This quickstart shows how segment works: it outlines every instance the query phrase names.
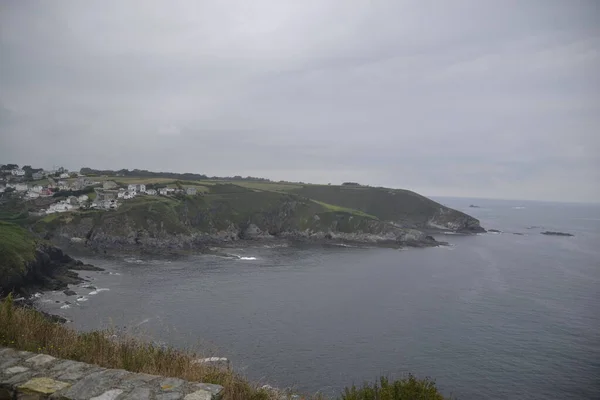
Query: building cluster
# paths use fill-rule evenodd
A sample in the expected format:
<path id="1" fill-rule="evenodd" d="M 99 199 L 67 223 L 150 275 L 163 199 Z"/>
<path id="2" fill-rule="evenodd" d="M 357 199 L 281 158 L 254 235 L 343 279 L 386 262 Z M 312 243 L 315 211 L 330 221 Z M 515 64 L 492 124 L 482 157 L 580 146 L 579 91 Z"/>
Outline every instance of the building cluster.
<path id="1" fill-rule="evenodd" d="M 65 212 L 80 209 L 90 209 L 109 210 L 118 208 L 121 201 L 132 199 L 140 195 L 157 196 L 168 196 L 178 194 L 197 195 L 197 188 L 193 186 L 184 188 L 173 188 L 163 187 L 158 189 L 150 188 L 141 183 L 134 183 L 124 186 L 110 180 L 102 182 L 96 181 L 77 173 L 70 173 L 62 168 L 50 171 L 35 169 L 7 168 L 3 165 L 0 169 L 0 195 L 9 190 L 14 192 L 26 200 L 31 200 L 52 196 L 58 192 L 71 192 L 73 195 L 61 199 L 47 206 L 40 214 L 49 214 Z M 81 190 L 95 195 L 81 194 Z"/>

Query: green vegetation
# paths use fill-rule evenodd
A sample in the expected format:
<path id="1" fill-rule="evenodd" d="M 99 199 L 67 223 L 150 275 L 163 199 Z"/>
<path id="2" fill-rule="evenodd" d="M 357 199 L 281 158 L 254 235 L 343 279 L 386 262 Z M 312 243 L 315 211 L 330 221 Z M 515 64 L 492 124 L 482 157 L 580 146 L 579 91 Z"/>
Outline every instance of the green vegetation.
<path id="1" fill-rule="evenodd" d="M 420 380 L 411 375 L 406 378 L 391 382 L 385 377 L 381 377 L 379 381 L 373 384 L 365 383 L 360 389 L 353 386 L 344 390 L 341 400 L 444 400 L 444 398 L 438 391 L 434 382 L 428 379 Z"/>
<path id="2" fill-rule="evenodd" d="M 8 296 L 0 305 L 0 345 L 23 350 L 47 354 L 57 357 L 94 364 L 104 367 L 179 378 L 191 381 L 219 384 L 226 389 L 222 400 L 281 400 L 280 394 L 263 389 L 233 371 L 220 369 L 192 362 L 202 356 L 193 351 L 183 351 L 167 347 L 161 347 L 140 340 L 130 334 L 113 330 L 78 332 L 71 328 L 51 321 L 35 310 L 26 308 L 18 308 L 13 305 L 12 297 Z M 430 379 L 420 380 L 411 375 L 407 378 L 391 382 L 384 378 L 372 385 L 366 383 L 362 388 L 351 387 L 345 389 L 339 400 L 445 400 Z M 325 400 L 322 395 L 300 397 L 305 400 Z"/>
<path id="3" fill-rule="evenodd" d="M 363 217 L 369 218 L 377 220 L 377 217 L 374 216 L 363 212 L 358 210 L 353 209 L 339 206 L 330 204 L 316 200 L 312 200 L 316 203 L 321 205 L 327 210 L 333 212 L 341 212 L 350 214 Z"/>
<path id="4" fill-rule="evenodd" d="M 10 288 L 26 274 L 26 263 L 35 259 L 36 241 L 30 233 L 21 227 L 11 223 L 0 221 L 0 288 Z"/>
<path id="5" fill-rule="evenodd" d="M 200 356 L 192 352 L 185 352 L 140 341 L 124 333 L 111 330 L 97 331 L 81 333 L 63 325 L 52 322 L 35 310 L 15 307 L 9 295 L 0 305 L 0 345 L 98 365 L 105 367 L 180 378 L 192 381 L 220 384 L 225 388 L 224 400 L 275 400 L 274 396 L 252 384 L 236 373 L 193 363 Z M 115 334 L 118 339 L 113 339 Z"/>
<path id="6" fill-rule="evenodd" d="M 384 221 L 404 222 L 410 224 L 422 225 L 443 206 L 425 197 L 413 192 L 406 190 L 367 187 L 363 186 L 340 186 L 306 185 L 299 189 L 293 190 L 292 192 L 315 200 L 347 208 L 358 210 Z"/>

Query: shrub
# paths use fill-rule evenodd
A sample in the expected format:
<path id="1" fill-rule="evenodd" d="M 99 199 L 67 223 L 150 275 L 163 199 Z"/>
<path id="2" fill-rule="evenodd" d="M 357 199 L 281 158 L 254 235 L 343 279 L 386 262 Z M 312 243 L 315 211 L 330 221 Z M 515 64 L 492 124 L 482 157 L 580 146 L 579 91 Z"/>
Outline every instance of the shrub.
<path id="1" fill-rule="evenodd" d="M 418 379 L 409 373 L 408 377 L 391 382 L 385 377 L 381 377 L 379 381 L 373 384 L 365 383 L 360 389 L 353 386 L 345 389 L 340 400 L 444 400 L 444 398 L 438 391 L 433 381 L 427 378 L 422 380 Z"/>

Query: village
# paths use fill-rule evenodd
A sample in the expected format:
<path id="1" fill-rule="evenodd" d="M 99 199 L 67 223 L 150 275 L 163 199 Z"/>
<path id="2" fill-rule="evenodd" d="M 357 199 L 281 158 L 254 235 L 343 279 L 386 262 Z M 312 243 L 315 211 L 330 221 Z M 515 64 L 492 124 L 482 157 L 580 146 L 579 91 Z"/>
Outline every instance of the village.
<path id="1" fill-rule="evenodd" d="M 33 201 L 37 199 L 56 198 L 55 202 L 50 201 L 45 208 L 38 211 L 40 215 L 60 213 L 82 209 L 87 210 L 94 209 L 107 211 L 116 209 L 124 202 L 140 196 L 171 196 L 179 194 L 184 195 L 198 195 L 196 186 L 180 187 L 157 187 L 140 183 L 118 183 L 105 177 L 97 177 L 85 176 L 78 172 L 70 172 L 62 167 L 50 170 L 34 169 L 29 166 L 20 167 L 14 164 L 0 165 L 0 195 L 9 195 L 18 197 L 26 201 Z"/>

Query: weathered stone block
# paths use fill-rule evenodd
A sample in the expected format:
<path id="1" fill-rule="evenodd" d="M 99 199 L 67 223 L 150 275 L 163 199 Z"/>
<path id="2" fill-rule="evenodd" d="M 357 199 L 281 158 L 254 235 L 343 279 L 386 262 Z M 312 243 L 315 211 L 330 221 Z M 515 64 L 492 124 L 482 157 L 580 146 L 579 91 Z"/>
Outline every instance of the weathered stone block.
<path id="1" fill-rule="evenodd" d="M 19 366 L 16 366 L 5 369 L 4 372 L 5 374 L 12 375 L 12 374 L 25 372 L 29 370 L 30 369 L 25 367 Z"/>
<path id="2" fill-rule="evenodd" d="M 160 386 L 163 391 L 171 391 L 179 389 L 185 382 L 184 380 L 176 378 L 167 378 L 162 381 L 161 380 Z"/>
<path id="3" fill-rule="evenodd" d="M 4 358 L 6 359 L 0 360 L 0 370 L 14 366 L 20 363 L 22 361 L 18 358 Z"/>
<path id="4" fill-rule="evenodd" d="M 41 377 L 37 378 L 33 378 L 18 387 L 17 391 L 20 393 L 36 395 L 42 395 L 46 396 L 51 394 L 57 391 L 67 388 L 71 384 L 65 382 L 57 381 L 53 379 L 45 377 Z"/>
<path id="5" fill-rule="evenodd" d="M 15 350 L 11 348 L 2 348 L 4 349 L 0 349 L 0 357 L 3 358 L 11 358 L 16 357 L 18 356 L 18 352 Z"/>
<path id="6" fill-rule="evenodd" d="M 215 398 L 219 398 L 222 394 L 224 390 L 223 386 L 214 384 L 200 383 L 194 385 L 195 388 L 211 392 L 215 397 Z"/>
<path id="7" fill-rule="evenodd" d="M 91 374 L 80 380 L 71 387 L 64 393 L 64 397 L 73 400 L 88 400 L 93 397 L 101 395 L 109 389 L 118 387 L 122 379 L 129 374 L 127 371 L 119 370 L 103 370 Z"/>
<path id="8" fill-rule="evenodd" d="M 122 400 L 146 400 L 151 398 L 151 391 L 149 388 L 145 387 L 138 387 L 134 389 L 134 390 L 127 394 L 122 397 Z"/>
<path id="9" fill-rule="evenodd" d="M 183 397 L 182 393 L 176 392 L 169 392 L 171 393 L 166 393 L 160 394 L 156 396 L 156 400 L 179 400 L 183 399 Z"/>
<path id="10" fill-rule="evenodd" d="M 48 355 L 43 354 L 39 354 L 35 356 L 27 359 L 26 362 L 32 364 L 35 368 L 39 367 L 44 366 L 56 360 L 57 359 L 53 357 Z"/>
<path id="11" fill-rule="evenodd" d="M 4 387 L 12 387 L 16 385 L 22 384 L 30 379 L 34 376 L 34 372 L 30 370 L 22 373 L 19 373 L 8 378 L 4 379 L 0 382 L 0 385 Z"/>
<path id="12" fill-rule="evenodd" d="M 114 400 L 120 395 L 124 392 L 120 389 L 113 389 L 105 392 L 98 396 L 92 398 L 89 400 Z"/>
<path id="13" fill-rule="evenodd" d="M 65 361 L 57 364 L 50 369 L 49 374 L 60 380 L 71 381 L 78 380 L 89 374 L 94 372 L 98 372 L 104 370 L 99 367 L 95 367 L 81 362 L 69 361 Z"/>
<path id="14" fill-rule="evenodd" d="M 185 396 L 183 400 L 213 400 L 213 395 L 214 394 L 209 391 L 205 390 L 199 390 Z"/>

